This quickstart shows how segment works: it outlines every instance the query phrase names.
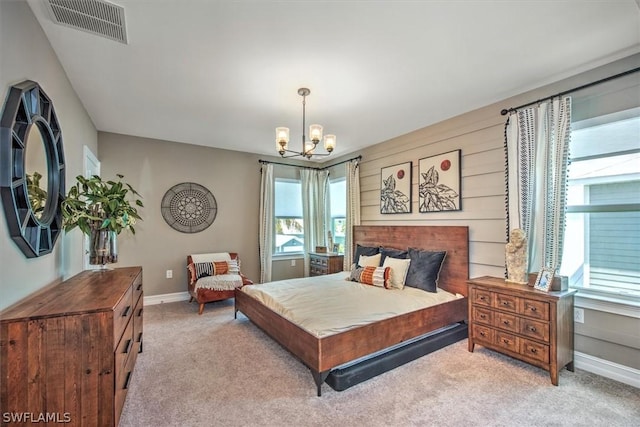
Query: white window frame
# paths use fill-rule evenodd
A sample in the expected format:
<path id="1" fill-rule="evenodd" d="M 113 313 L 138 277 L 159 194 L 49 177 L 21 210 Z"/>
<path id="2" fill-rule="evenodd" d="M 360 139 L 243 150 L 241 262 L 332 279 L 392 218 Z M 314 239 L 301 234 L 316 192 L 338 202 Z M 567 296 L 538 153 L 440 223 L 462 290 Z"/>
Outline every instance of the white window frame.
<path id="1" fill-rule="evenodd" d="M 275 211 L 276 208 L 274 204 L 274 226 L 272 231 L 273 235 L 273 240 L 272 257 L 275 259 L 299 258 L 304 255 L 304 243 L 302 246 L 302 250 L 298 251 L 284 252 L 277 252 L 276 241 L 277 232 L 276 231 L 276 225 L 279 218 L 284 218 L 282 217 L 277 217 Z M 297 183 L 301 186 L 301 179 L 285 178 L 280 178 L 276 177 L 274 181 Z M 276 189 L 274 184 L 274 200 L 277 199 Z M 302 215 L 300 218 L 303 222 L 303 228 L 304 226 L 304 219 Z M 295 218 L 293 217 L 284 217 L 285 218 Z M 302 212 L 302 206 L 301 208 L 301 214 Z M 302 241 L 304 242 L 304 236 Z"/>

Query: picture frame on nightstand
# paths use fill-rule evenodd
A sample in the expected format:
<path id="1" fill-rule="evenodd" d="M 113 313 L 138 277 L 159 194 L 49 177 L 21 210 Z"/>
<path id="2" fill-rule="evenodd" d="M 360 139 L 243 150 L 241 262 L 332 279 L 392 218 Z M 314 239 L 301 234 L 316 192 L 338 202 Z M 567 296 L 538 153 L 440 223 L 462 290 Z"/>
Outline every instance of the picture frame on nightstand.
<path id="1" fill-rule="evenodd" d="M 534 285 L 534 289 L 540 290 L 548 293 L 552 286 L 555 273 L 554 269 L 545 267 L 540 270 L 537 277 L 536 281 Z"/>

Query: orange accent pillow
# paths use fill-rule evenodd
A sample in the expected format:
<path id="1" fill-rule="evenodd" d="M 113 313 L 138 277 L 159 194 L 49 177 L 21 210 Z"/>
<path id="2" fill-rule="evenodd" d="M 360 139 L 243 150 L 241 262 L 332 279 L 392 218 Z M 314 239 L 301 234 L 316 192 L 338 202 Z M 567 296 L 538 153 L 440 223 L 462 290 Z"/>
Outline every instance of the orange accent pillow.
<path id="1" fill-rule="evenodd" d="M 360 283 L 376 286 L 387 288 L 389 287 L 390 267 L 377 267 L 369 266 L 364 268 L 360 276 Z"/>
<path id="2" fill-rule="evenodd" d="M 214 271 L 214 275 L 217 275 L 228 274 L 229 268 L 227 261 L 214 261 L 213 264 Z"/>

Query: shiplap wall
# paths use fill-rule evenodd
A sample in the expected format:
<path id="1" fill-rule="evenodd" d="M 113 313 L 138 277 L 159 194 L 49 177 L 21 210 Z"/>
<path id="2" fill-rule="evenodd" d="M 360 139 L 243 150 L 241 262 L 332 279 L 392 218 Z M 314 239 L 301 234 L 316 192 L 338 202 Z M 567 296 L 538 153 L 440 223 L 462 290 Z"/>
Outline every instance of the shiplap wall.
<path id="1" fill-rule="evenodd" d="M 504 249 L 506 238 L 504 128 L 507 117 L 500 114 L 501 109 L 517 106 L 564 91 L 637 67 L 640 60 L 640 53 L 521 94 L 369 147 L 358 153 L 362 156 L 360 169 L 361 191 L 361 224 L 366 225 L 469 225 L 470 253 L 470 277 L 485 275 L 503 276 L 505 272 Z M 460 148 L 462 154 L 461 171 L 462 210 L 454 212 L 418 213 L 418 164 L 420 159 Z M 413 161 L 412 182 L 412 212 L 407 214 L 380 214 L 379 202 L 381 183 L 381 168 L 409 161 Z M 596 93 L 605 88 L 595 87 Z"/>
<path id="2" fill-rule="evenodd" d="M 504 118 L 494 106 L 481 109 L 393 139 L 364 150 L 360 169 L 361 191 L 361 220 L 363 225 L 469 225 L 470 251 L 470 276 L 491 275 L 504 276 L 504 248 L 506 232 L 505 215 L 505 195 Z M 458 149 L 462 153 L 461 169 L 461 179 L 462 211 L 419 213 L 418 206 L 419 159 Z M 412 160 L 412 212 L 405 214 L 380 214 L 381 168 Z"/>

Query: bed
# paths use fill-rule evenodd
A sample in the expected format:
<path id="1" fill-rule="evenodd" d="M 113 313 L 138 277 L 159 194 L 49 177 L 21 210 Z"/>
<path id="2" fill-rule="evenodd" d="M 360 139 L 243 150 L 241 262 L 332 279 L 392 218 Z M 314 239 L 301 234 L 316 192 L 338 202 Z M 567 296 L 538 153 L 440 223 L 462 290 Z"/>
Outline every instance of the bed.
<path id="1" fill-rule="evenodd" d="M 410 246 L 417 249 L 448 252 L 439 275 L 438 288 L 459 296 L 446 302 L 358 326 L 333 334 L 322 336 L 312 333 L 273 310 L 241 289 L 235 290 L 235 312 L 241 312 L 260 328 L 305 364 L 310 370 L 317 388 L 317 395 L 321 396 L 321 386 L 334 370 L 363 358 L 365 364 L 375 364 L 369 371 L 380 372 L 387 368 L 381 367 L 390 356 L 385 354 L 385 349 L 393 349 L 390 354 L 398 351 L 398 345 L 430 333 L 444 329 L 443 334 L 453 325 L 463 324 L 467 319 L 468 245 L 468 227 L 458 226 L 355 226 L 354 231 L 354 243 L 364 246 L 405 249 Z M 416 343 L 401 351 L 415 352 Z M 312 283 L 318 278 L 312 277 L 305 279 Z M 438 340 L 439 334 L 429 338 Z M 365 358 L 375 354 L 373 358 Z M 405 355 L 399 359 L 407 359 Z"/>

